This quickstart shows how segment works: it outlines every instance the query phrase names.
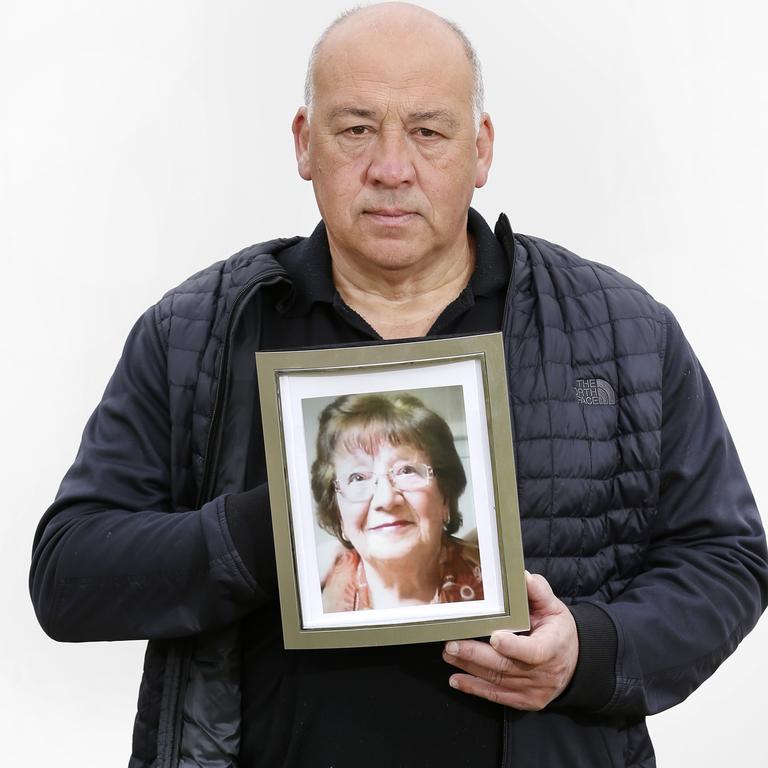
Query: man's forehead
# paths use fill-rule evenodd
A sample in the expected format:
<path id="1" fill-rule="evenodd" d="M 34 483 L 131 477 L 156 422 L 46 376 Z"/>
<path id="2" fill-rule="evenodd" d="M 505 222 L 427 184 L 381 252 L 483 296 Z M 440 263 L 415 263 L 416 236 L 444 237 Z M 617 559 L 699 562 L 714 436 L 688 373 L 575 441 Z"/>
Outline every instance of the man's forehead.
<path id="1" fill-rule="evenodd" d="M 472 64 L 462 51 L 449 53 L 438 48 L 425 50 L 423 46 L 410 51 L 403 47 L 395 54 L 390 48 L 373 42 L 359 50 L 330 48 L 318 56 L 315 69 L 319 81 L 323 80 L 336 88 L 353 88 L 357 89 L 376 88 L 383 85 L 393 89 L 405 89 L 421 87 L 430 84 L 435 88 L 448 89 L 455 87 L 456 79 L 464 78 L 472 82 Z"/>
<path id="2" fill-rule="evenodd" d="M 465 112 L 470 109 L 473 86 L 471 69 L 467 66 L 467 71 L 462 74 L 438 61 L 425 62 L 420 68 L 421 61 L 399 62 L 383 61 L 378 69 L 375 62 L 367 62 L 364 67 L 360 61 L 351 60 L 335 66 L 318 67 L 315 79 L 314 107 L 323 118 L 329 121 L 351 117 L 381 120 L 386 114 L 411 121 L 426 120 L 448 123 L 464 122 Z"/>

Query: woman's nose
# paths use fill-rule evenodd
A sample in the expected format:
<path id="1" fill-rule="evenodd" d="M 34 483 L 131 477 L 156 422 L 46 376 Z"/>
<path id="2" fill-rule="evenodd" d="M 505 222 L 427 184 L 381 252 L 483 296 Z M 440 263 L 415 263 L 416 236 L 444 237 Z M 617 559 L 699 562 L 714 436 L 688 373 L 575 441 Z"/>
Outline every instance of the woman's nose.
<path id="1" fill-rule="evenodd" d="M 382 475 L 377 476 L 371 503 L 376 508 L 386 509 L 392 506 L 396 501 L 396 497 L 400 492 L 393 486 L 391 478 L 387 473 Z"/>

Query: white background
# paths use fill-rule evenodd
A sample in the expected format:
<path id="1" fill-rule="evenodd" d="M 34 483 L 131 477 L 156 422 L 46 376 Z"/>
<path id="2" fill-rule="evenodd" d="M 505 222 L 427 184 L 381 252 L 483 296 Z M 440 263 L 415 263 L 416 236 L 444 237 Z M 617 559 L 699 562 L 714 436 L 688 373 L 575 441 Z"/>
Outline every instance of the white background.
<path id="1" fill-rule="evenodd" d="M 123 767 L 127 762 L 143 643 L 59 645 L 46 638 L 35 622 L 26 591 L 26 573 L 34 528 L 73 457 L 83 425 L 103 390 L 131 324 L 143 309 L 189 274 L 257 240 L 309 232 L 317 219 L 310 187 L 296 175 L 289 124 L 301 97 L 306 56 L 318 31 L 343 7 L 337 3 L 176 0 L 101 2 L 94 0 L 1 0 L 0 13 L 0 219 L 3 429 L 1 471 L 6 506 L 0 519 L 2 626 L 0 637 L 0 757 L 4 765 Z M 759 503 L 768 508 L 764 461 L 766 428 L 765 279 L 768 197 L 767 4 L 751 0 L 581 0 L 513 0 L 502 3 L 426 3 L 462 23 L 480 51 L 486 73 L 487 103 L 497 130 L 496 156 L 488 187 L 477 194 L 474 205 L 491 220 L 503 208 L 518 231 L 540 235 L 624 271 L 673 308 L 713 381 Z M 683 705 L 650 721 L 661 766 L 764 766 L 768 621 L 764 621 L 720 671 Z"/>

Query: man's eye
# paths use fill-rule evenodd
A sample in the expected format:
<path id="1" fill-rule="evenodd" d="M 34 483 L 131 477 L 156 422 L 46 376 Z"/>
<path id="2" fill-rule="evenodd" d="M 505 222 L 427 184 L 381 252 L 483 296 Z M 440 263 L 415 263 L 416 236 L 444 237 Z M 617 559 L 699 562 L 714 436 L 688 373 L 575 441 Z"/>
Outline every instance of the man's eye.
<path id="1" fill-rule="evenodd" d="M 438 136 L 438 133 L 434 130 L 426 128 L 417 128 L 417 133 L 420 137 L 425 138 L 430 138 Z"/>
<path id="2" fill-rule="evenodd" d="M 358 136 L 364 135 L 369 130 L 367 126 L 354 126 L 346 129 L 346 133 L 351 135 Z"/>

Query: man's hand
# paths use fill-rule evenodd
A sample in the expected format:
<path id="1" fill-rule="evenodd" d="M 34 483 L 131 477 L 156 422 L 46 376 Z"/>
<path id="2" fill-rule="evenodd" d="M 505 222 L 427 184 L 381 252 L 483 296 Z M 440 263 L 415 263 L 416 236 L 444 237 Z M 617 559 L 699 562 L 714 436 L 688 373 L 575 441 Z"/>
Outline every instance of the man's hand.
<path id="1" fill-rule="evenodd" d="M 451 641 L 446 644 L 443 655 L 444 660 L 469 674 L 453 674 L 448 682 L 453 688 L 520 710 L 540 710 L 562 693 L 569 683 L 575 670 L 579 650 L 576 625 L 570 611 L 555 595 L 544 577 L 526 572 L 526 582 L 532 628 L 527 635 L 518 635 L 508 630 L 498 630 L 491 635 L 490 644 L 475 640 Z"/>

